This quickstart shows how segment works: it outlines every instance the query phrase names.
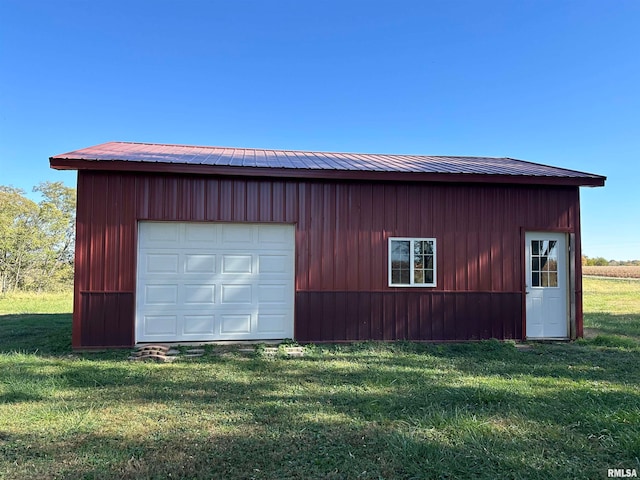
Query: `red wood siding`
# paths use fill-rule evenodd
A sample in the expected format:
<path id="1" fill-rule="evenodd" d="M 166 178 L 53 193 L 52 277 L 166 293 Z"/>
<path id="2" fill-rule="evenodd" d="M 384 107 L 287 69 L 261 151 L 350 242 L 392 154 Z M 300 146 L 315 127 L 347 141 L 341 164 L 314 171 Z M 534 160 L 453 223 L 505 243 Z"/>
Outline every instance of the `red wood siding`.
<path id="1" fill-rule="evenodd" d="M 256 179 L 165 175 L 154 174 L 80 171 L 78 178 L 78 215 L 73 343 L 75 347 L 128 346 L 133 344 L 137 220 L 282 222 L 296 224 L 296 302 L 295 337 L 300 341 L 390 339 L 457 340 L 488 338 L 523 338 L 522 275 L 522 230 L 557 230 L 576 233 L 576 271 L 579 275 L 579 187 L 381 183 Z M 390 288 L 387 284 L 387 239 L 392 236 L 437 238 L 437 288 Z M 577 332 L 582 332 L 581 287 L 578 274 L 576 286 Z"/>

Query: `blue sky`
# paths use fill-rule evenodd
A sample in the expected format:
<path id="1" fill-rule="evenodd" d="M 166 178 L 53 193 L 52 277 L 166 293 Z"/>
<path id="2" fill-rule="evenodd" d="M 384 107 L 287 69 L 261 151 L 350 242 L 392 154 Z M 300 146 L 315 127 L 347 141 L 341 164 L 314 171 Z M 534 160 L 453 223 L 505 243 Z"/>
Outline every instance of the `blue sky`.
<path id="1" fill-rule="evenodd" d="M 43 180 L 60 180 L 75 187 L 75 173 L 49 170 L 48 156 L 112 140 L 288 149 L 448 155 L 505 156 L 606 175 L 606 188 L 582 189 L 583 253 L 617 259 L 640 258 L 640 5 L 639 0 L 384 1 L 260 0 L 212 1 L 0 0 L 0 183 L 29 190 Z"/>

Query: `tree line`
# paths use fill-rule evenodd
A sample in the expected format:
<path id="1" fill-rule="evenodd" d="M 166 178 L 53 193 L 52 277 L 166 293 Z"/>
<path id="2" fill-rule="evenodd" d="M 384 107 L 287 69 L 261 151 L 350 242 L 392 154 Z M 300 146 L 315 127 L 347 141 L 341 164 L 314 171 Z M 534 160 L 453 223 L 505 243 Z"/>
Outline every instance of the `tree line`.
<path id="1" fill-rule="evenodd" d="M 603 257 L 590 257 L 583 255 L 582 258 L 582 265 L 585 266 L 640 266 L 640 260 L 630 260 L 626 261 L 612 260 L 608 260 Z"/>
<path id="2" fill-rule="evenodd" d="M 41 200 L 36 202 L 27 198 L 25 190 L 0 185 L 0 293 L 16 290 L 32 290 L 36 291 L 68 289 L 73 283 L 76 191 L 60 182 L 42 182 L 32 190 L 40 194 Z"/>

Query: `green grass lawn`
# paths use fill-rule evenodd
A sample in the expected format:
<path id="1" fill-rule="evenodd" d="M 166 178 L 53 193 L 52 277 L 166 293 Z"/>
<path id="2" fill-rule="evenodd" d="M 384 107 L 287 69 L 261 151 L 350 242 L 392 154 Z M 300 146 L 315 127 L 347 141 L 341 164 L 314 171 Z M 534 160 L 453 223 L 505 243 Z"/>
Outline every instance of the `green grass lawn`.
<path id="1" fill-rule="evenodd" d="M 626 341 L 630 339 L 640 342 L 640 280 L 634 279 L 623 280 L 607 279 L 597 279 L 585 277 L 583 283 L 586 337 L 588 338 L 594 335 L 600 335 L 600 341 L 617 340 Z"/>
<path id="2" fill-rule="evenodd" d="M 14 352 L 25 352 L 43 354 L 68 354 L 71 350 L 71 317 L 73 292 L 41 293 L 18 292 L 0 296 L 0 354 Z"/>
<path id="3" fill-rule="evenodd" d="M 72 353 L 69 346 L 70 316 L 64 302 L 44 315 L 25 314 L 20 303 L 0 299 L 0 362 L 0 478 L 215 478 L 236 479 L 315 478 L 342 479 L 521 478 L 526 479 L 607 478 L 608 468 L 640 468 L 640 284 L 587 278 L 584 284 L 587 339 L 572 343 L 536 344 L 521 350 L 514 343 L 491 341 L 469 344 L 366 343 L 344 346 L 309 346 L 309 356 L 299 359 L 270 359 L 229 349 L 211 348 L 203 358 L 160 364 L 127 362 L 128 352 Z"/>

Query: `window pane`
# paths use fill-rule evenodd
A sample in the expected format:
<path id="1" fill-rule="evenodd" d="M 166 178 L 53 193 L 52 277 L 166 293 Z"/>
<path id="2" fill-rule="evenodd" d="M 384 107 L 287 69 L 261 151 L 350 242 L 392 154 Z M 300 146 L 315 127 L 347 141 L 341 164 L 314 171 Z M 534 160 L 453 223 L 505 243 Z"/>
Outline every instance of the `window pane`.
<path id="1" fill-rule="evenodd" d="M 549 257 L 541 257 L 540 259 L 541 261 L 540 270 L 543 270 L 541 271 L 545 272 L 549 270 Z"/>
<path id="2" fill-rule="evenodd" d="M 535 287 L 539 287 L 540 285 L 540 274 L 537 272 L 532 272 L 532 286 Z"/>
<path id="3" fill-rule="evenodd" d="M 547 270 L 546 265 L 548 261 L 548 257 L 544 256 L 540 257 L 540 270 Z"/>
<path id="4" fill-rule="evenodd" d="M 548 255 L 549 247 L 549 242 L 547 241 L 540 241 L 540 255 Z"/>
<path id="5" fill-rule="evenodd" d="M 423 242 L 419 241 L 415 241 L 414 244 L 414 255 L 418 256 L 424 253 L 423 248 Z"/>
<path id="6" fill-rule="evenodd" d="M 532 258 L 532 270 L 537 271 L 541 270 L 540 269 L 540 262 L 539 258 L 535 257 L 537 258 Z"/>
<path id="7" fill-rule="evenodd" d="M 423 268 L 424 266 L 424 256 L 422 255 L 417 255 L 415 256 L 414 257 L 414 268 Z"/>
<path id="8" fill-rule="evenodd" d="M 410 284 L 410 270 L 406 270 L 402 269 L 404 270 L 392 270 L 392 284 Z"/>
<path id="9" fill-rule="evenodd" d="M 557 256 L 557 241 L 549 241 L 548 247 L 548 251 L 547 255 L 549 256 L 553 256 L 553 257 Z"/>
<path id="10" fill-rule="evenodd" d="M 426 283 L 430 284 L 434 283 L 433 276 L 433 270 L 428 270 L 424 272 L 424 283 Z"/>
<path id="11" fill-rule="evenodd" d="M 430 256 L 427 256 L 425 260 L 425 268 L 429 269 L 433 269 L 434 268 L 433 266 L 434 258 L 431 254 Z"/>
<path id="12" fill-rule="evenodd" d="M 557 287 L 558 285 L 558 274 L 555 272 L 554 272 L 547 274 L 549 275 L 548 286 L 551 287 Z"/>
<path id="13" fill-rule="evenodd" d="M 409 269 L 410 265 L 409 266 L 409 262 L 407 258 L 406 261 L 392 261 L 392 269 Z"/>
<path id="14" fill-rule="evenodd" d="M 555 259 L 549 259 L 546 265 L 546 266 L 545 270 L 550 271 L 557 272 L 557 260 Z"/>
<path id="15" fill-rule="evenodd" d="M 410 257 L 410 241 L 392 241 L 391 248 L 392 252 L 391 253 L 392 258 L 392 262 L 398 261 L 407 262 L 408 264 Z"/>
<path id="16" fill-rule="evenodd" d="M 534 239 L 531 243 L 532 251 L 532 255 L 538 255 L 540 254 L 539 247 L 539 242 L 535 240 Z"/>
<path id="17" fill-rule="evenodd" d="M 424 275 L 423 276 L 424 272 L 423 270 L 414 270 L 414 281 L 416 284 L 420 284 L 424 283 L 424 279 L 423 281 Z"/>
<path id="18" fill-rule="evenodd" d="M 541 286 L 544 287 L 548 287 L 549 285 L 549 274 L 544 272 L 542 273 L 541 274 L 541 280 L 542 278 Z"/>

